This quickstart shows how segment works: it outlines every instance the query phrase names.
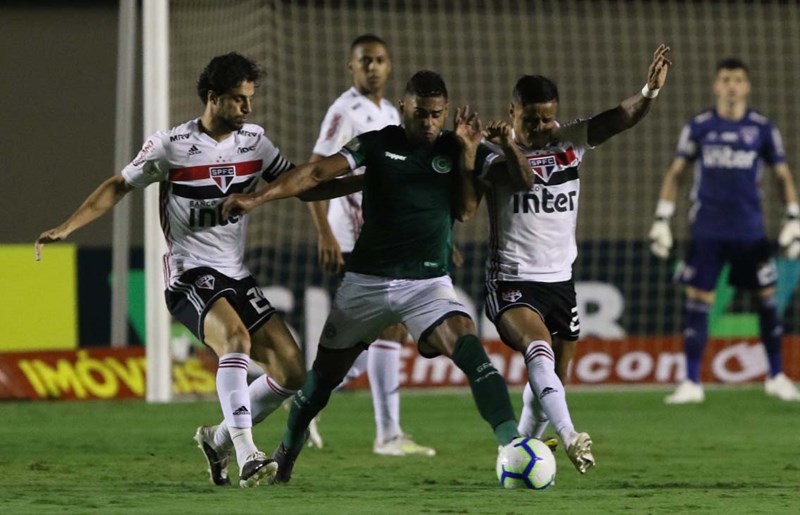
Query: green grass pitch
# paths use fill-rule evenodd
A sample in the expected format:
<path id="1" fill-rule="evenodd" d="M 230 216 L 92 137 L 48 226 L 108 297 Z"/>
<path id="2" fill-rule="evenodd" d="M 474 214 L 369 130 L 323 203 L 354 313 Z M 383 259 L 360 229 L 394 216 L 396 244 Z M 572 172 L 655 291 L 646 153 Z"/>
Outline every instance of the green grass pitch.
<path id="1" fill-rule="evenodd" d="M 246 490 L 214 487 L 207 479 L 204 462 L 191 437 L 197 425 L 218 420 L 219 408 L 214 402 L 149 405 L 142 402 L 0 403 L 0 512 L 4 514 L 32 513 L 175 514 L 231 513 L 326 514 L 332 513 L 477 514 L 580 513 L 725 513 L 800 513 L 800 403 L 785 403 L 766 397 L 760 388 L 708 390 L 705 405 L 664 406 L 663 391 L 569 391 L 569 401 L 577 428 L 591 432 L 599 467 L 587 476 L 579 476 L 559 447 L 557 485 L 543 492 L 504 490 L 496 486 L 494 467 L 497 446 L 486 424 L 479 419 L 468 391 L 424 392 L 405 391 L 402 400 L 404 429 L 439 451 L 435 458 L 401 458 L 373 456 L 371 449 L 374 429 L 370 399 L 366 392 L 334 394 L 320 426 L 327 444 L 324 450 L 306 449 L 300 457 L 291 484 Z M 282 434 L 287 412 L 280 410 L 255 430 L 256 443 L 270 453 Z M 511 394 L 518 406 L 519 391 Z"/>

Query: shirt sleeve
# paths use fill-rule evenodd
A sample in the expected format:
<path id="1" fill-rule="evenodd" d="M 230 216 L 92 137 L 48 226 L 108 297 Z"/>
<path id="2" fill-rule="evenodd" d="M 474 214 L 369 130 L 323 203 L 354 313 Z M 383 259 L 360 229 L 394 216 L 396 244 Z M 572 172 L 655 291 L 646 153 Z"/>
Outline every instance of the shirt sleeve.
<path id="1" fill-rule="evenodd" d="M 761 153 L 765 161 L 772 166 L 786 162 L 786 157 L 782 137 L 779 130 L 770 124 L 766 128 L 766 135 Z"/>
<path id="2" fill-rule="evenodd" d="M 326 157 L 330 156 L 336 153 L 355 136 L 352 126 L 346 114 L 339 108 L 333 104 L 329 109 L 320 127 L 320 132 L 312 153 Z"/>
<path id="3" fill-rule="evenodd" d="M 474 174 L 480 178 L 485 178 L 492 164 L 499 158 L 504 155 L 502 150 L 499 146 L 485 140 L 484 139 L 479 146 L 476 153 L 476 159 L 474 169 Z"/>
<path id="4" fill-rule="evenodd" d="M 283 156 L 280 151 L 266 136 L 262 135 L 257 144 L 258 150 L 258 154 L 263 163 L 263 170 L 260 176 L 267 182 L 272 182 L 285 172 L 295 167 L 294 164 Z"/>
<path id="5" fill-rule="evenodd" d="M 169 175 L 169 164 L 166 157 L 166 149 L 164 145 L 165 134 L 162 132 L 157 132 L 150 137 L 144 144 L 142 148 L 133 161 L 124 168 L 121 173 L 124 179 L 131 185 L 137 188 L 143 188 L 155 182 L 167 180 Z"/>
<path id="6" fill-rule="evenodd" d="M 691 124 L 686 124 L 682 129 L 680 134 L 676 151 L 676 156 L 689 160 L 693 160 L 697 158 L 698 147 L 695 132 Z"/>
<path id="7" fill-rule="evenodd" d="M 588 132 L 589 118 L 585 119 L 578 119 L 571 121 L 556 129 L 554 136 L 559 142 L 568 143 L 572 145 L 574 149 L 583 153 L 584 150 L 593 148 L 588 143 Z"/>
<path id="8" fill-rule="evenodd" d="M 355 137 L 345 144 L 338 153 L 342 155 L 347 160 L 351 170 L 355 170 L 360 167 L 367 166 L 369 159 L 369 147 L 374 144 L 378 131 L 371 131 Z"/>

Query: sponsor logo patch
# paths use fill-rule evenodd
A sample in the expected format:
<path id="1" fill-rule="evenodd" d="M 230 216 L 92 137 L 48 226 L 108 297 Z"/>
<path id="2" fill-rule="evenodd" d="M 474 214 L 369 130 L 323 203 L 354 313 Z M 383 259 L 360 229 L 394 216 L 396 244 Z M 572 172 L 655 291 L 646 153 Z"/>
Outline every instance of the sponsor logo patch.
<path id="1" fill-rule="evenodd" d="M 192 145 L 187 153 L 189 156 L 193 155 L 197 155 L 203 153 L 194 145 Z"/>

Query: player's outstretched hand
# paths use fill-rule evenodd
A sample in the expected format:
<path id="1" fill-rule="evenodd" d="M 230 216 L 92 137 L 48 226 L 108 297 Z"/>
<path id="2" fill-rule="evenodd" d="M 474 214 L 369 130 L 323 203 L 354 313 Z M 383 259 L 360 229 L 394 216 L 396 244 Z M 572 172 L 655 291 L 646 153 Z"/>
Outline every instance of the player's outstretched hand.
<path id="1" fill-rule="evenodd" d="M 59 228 L 53 228 L 42 233 L 36 241 L 35 244 L 35 261 L 41 261 L 41 251 L 45 244 L 60 241 L 66 238 L 67 235 L 63 229 Z"/>
<path id="2" fill-rule="evenodd" d="M 670 51 L 670 47 L 663 44 L 661 44 L 654 53 L 652 62 L 649 67 L 647 79 L 647 87 L 651 90 L 661 89 L 664 86 L 667 74 L 672 63 L 667 57 Z"/>
<path id="3" fill-rule="evenodd" d="M 513 129 L 511 125 L 504 121 L 497 120 L 491 122 L 485 130 L 485 138 L 496 144 L 507 146 L 513 144 Z"/>
<path id="4" fill-rule="evenodd" d="M 484 136 L 480 119 L 477 114 L 468 105 L 456 108 L 456 113 L 454 119 L 455 126 L 454 131 L 461 144 L 465 147 L 477 147 Z"/>
<path id="5" fill-rule="evenodd" d="M 251 194 L 238 193 L 229 195 L 222 204 L 222 219 L 227 220 L 236 216 L 246 214 L 256 206 L 256 203 Z"/>

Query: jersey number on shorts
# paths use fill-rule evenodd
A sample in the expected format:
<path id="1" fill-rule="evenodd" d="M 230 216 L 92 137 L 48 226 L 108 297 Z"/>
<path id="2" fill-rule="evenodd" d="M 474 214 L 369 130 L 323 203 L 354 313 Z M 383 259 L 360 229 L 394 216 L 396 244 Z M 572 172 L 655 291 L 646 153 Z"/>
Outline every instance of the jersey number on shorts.
<path id="1" fill-rule="evenodd" d="M 258 314 L 260 314 L 266 311 L 270 308 L 269 302 L 263 294 L 262 290 L 256 287 L 252 287 L 246 292 L 250 302 L 252 306 Z"/>

